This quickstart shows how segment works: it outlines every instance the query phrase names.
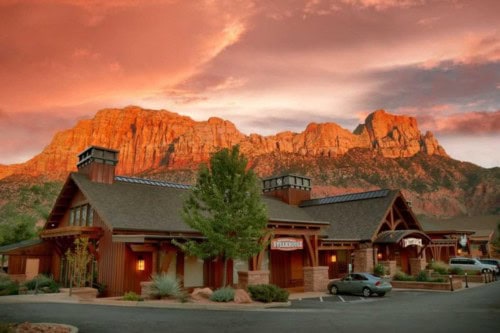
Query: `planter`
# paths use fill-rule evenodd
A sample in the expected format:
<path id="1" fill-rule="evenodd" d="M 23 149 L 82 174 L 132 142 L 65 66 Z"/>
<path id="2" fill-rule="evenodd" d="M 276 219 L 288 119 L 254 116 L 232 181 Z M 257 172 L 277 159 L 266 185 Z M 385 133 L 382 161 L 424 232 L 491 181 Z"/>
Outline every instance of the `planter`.
<path id="1" fill-rule="evenodd" d="M 83 287 L 79 288 L 73 288 L 68 292 L 73 296 L 77 296 L 78 298 L 87 300 L 88 299 L 93 299 L 97 298 L 98 292 L 99 291 L 95 288 L 86 287 Z"/>
<path id="2" fill-rule="evenodd" d="M 475 274 L 473 275 L 468 275 L 467 278 L 468 283 L 487 283 L 488 281 L 492 281 L 493 279 L 492 277 L 486 276 L 483 274 Z M 465 282 L 465 275 L 452 275 L 454 279 L 461 279 L 464 284 Z M 443 278 L 447 280 L 450 276 L 446 275 L 433 274 L 432 277 L 435 278 L 439 278 L 437 277 Z"/>
<path id="3" fill-rule="evenodd" d="M 412 289 L 416 289 L 439 290 L 444 290 L 448 291 L 451 290 L 450 281 L 444 282 L 431 282 L 409 281 L 396 281 L 392 280 L 391 283 L 393 288 Z M 462 289 L 462 280 L 459 278 L 452 278 L 453 290 Z"/>

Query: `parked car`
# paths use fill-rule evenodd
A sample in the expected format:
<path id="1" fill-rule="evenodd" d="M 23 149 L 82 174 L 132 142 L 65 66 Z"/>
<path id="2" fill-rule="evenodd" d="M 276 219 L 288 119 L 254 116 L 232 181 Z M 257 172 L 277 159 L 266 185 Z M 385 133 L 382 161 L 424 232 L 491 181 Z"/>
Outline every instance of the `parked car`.
<path id="1" fill-rule="evenodd" d="M 392 285 L 388 281 L 368 273 L 352 273 L 339 280 L 334 280 L 330 281 L 327 288 L 330 293 L 334 295 L 341 293 L 361 294 L 366 297 L 368 297 L 375 293 L 379 296 L 382 297 L 388 292 L 392 290 Z"/>
<path id="2" fill-rule="evenodd" d="M 479 259 L 480 262 L 484 264 L 494 265 L 495 266 L 499 269 L 500 269 L 500 259 L 488 258 L 482 258 L 484 259 Z"/>
<path id="3" fill-rule="evenodd" d="M 497 266 L 483 263 L 476 258 L 457 257 L 453 258 L 450 258 L 449 263 L 450 268 L 458 267 L 464 270 L 475 271 L 479 271 L 483 273 L 487 272 L 491 272 L 498 273 L 499 269 Z"/>

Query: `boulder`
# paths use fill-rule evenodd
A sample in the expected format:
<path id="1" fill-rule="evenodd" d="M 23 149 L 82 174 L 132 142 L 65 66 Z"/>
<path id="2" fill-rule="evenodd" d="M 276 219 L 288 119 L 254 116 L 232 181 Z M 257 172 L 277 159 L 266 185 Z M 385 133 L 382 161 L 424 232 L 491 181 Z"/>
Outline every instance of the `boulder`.
<path id="1" fill-rule="evenodd" d="M 237 289 L 235 290 L 234 301 L 236 303 L 252 303 L 252 300 L 249 294 L 243 289 Z"/>
<path id="2" fill-rule="evenodd" d="M 198 300 L 209 299 L 213 292 L 210 288 L 195 288 L 193 292 L 191 293 L 191 297 L 196 300 Z"/>

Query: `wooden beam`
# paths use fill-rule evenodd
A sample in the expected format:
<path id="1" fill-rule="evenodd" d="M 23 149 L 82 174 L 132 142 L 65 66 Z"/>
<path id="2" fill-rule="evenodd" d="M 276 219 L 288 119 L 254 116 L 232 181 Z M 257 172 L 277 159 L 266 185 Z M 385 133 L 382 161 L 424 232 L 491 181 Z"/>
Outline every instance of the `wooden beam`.
<path id="1" fill-rule="evenodd" d="M 307 250 L 308 255 L 309 253 L 309 257 L 311 261 L 311 265 L 314 267 L 318 266 L 317 265 L 317 263 L 315 260 L 315 256 L 313 251 L 314 251 L 310 240 L 309 237 L 304 237 L 304 239 L 306 244 Z"/>

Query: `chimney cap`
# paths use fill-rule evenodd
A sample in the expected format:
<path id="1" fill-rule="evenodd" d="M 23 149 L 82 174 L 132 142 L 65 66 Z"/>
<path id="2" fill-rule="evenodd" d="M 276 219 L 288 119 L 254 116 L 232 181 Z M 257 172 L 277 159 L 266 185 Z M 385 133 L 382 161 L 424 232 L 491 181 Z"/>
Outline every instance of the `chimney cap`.
<path id="1" fill-rule="evenodd" d="M 263 191 L 265 192 L 283 188 L 295 188 L 310 191 L 312 186 L 311 178 L 299 175 L 293 174 L 285 174 L 283 175 L 266 178 L 262 180 L 263 187 Z"/>
<path id="2" fill-rule="evenodd" d="M 78 155 L 79 160 L 76 167 L 80 168 L 93 162 L 97 162 L 102 164 L 106 164 L 115 165 L 118 163 L 118 155 L 119 151 L 112 149 L 103 147 L 95 146 L 90 146 L 80 153 Z"/>

